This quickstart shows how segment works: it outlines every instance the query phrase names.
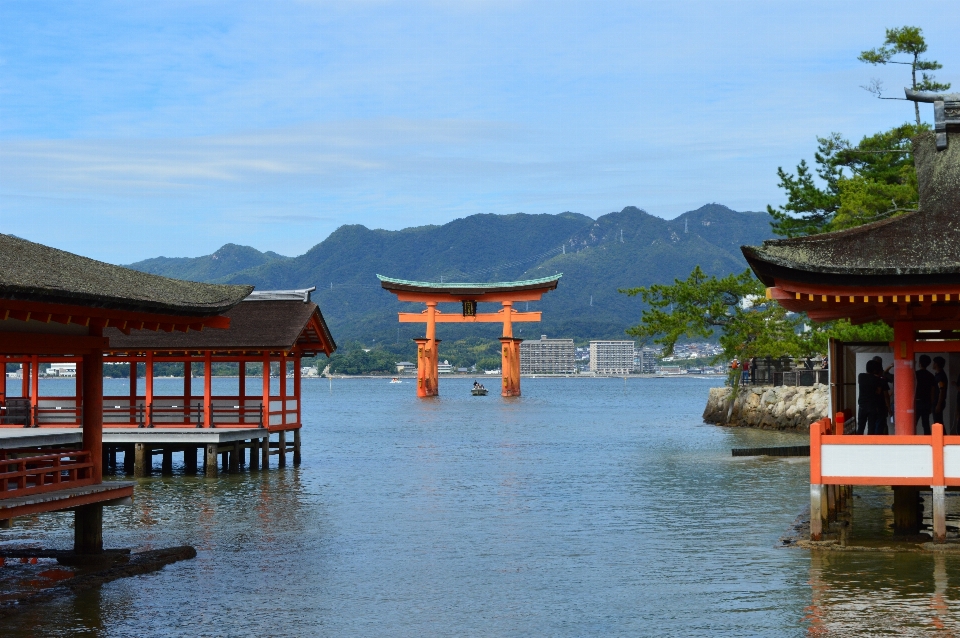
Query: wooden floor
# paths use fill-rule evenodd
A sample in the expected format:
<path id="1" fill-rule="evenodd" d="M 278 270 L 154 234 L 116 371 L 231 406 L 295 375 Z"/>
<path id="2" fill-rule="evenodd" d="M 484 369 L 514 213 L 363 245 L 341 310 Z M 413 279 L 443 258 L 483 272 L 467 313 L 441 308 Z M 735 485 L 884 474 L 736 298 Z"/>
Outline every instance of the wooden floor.
<path id="1" fill-rule="evenodd" d="M 103 453 L 104 471 L 125 474 L 140 478 L 151 475 L 154 455 L 162 456 L 161 474 L 168 475 L 173 473 L 173 455 L 182 455 L 182 463 L 186 473 L 197 473 L 200 468 L 207 477 L 215 477 L 221 472 L 238 472 L 242 470 L 269 469 L 273 456 L 278 467 L 285 467 L 289 452 L 293 465 L 299 465 L 301 456 L 300 429 L 272 432 L 256 428 L 110 428 L 103 431 Z M 79 428 L 0 428 L 0 450 L 6 449 L 75 446 L 81 443 L 81 432 Z"/>

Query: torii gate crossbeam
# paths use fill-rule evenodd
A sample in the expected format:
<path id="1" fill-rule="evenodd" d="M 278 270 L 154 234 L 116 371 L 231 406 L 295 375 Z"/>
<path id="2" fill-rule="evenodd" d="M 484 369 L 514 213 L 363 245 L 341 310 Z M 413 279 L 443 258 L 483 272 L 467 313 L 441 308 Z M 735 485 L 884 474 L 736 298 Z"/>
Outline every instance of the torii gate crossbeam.
<path id="1" fill-rule="evenodd" d="M 512 309 L 515 302 L 540 300 L 545 293 L 556 288 L 561 274 L 546 278 L 514 282 L 484 283 L 435 283 L 406 281 L 377 275 L 383 288 L 396 295 L 399 301 L 425 303 L 426 309 L 420 313 L 399 313 L 400 323 L 426 323 L 426 336 L 415 340 L 418 345 L 418 371 L 417 394 L 421 397 L 438 396 L 438 341 L 436 334 L 436 323 L 503 323 L 503 335 L 500 339 L 502 358 L 502 396 L 520 396 L 520 339 L 513 337 L 512 326 L 514 322 L 532 322 L 541 320 L 541 312 L 519 312 Z M 476 313 L 477 302 L 493 302 L 502 304 L 502 310 L 495 313 Z M 446 314 L 437 309 L 438 303 L 461 302 L 462 314 Z"/>

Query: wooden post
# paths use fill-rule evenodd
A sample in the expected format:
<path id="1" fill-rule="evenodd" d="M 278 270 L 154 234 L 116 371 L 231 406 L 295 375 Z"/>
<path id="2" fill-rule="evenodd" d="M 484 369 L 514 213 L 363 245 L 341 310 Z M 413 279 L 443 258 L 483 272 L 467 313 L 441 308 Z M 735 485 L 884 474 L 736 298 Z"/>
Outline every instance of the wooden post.
<path id="1" fill-rule="evenodd" d="M 280 352 L 280 367 L 279 390 L 281 410 L 280 421 L 280 425 L 286 425 L 286 406 L 287 394 L 286 390 L 287 382 L 287 359 L 286 352 Z"/>
<path id="2" fill-rule="evenodd" d="M 212 402 L 212 351 L 208 350 L 204 352 L 204 399 L 203 403 L 204 417 L 204 427 L 209 428 L 213 427 Z"/>
<path id="3" fill-rule="evenodd" d="M 836 492 L 835 485 L 826 485 L 827 515 L 827 520 L 829 521 L 836 520 L 837 509 L 836 506 Z"/>
<path id="4" fill-rule="evenodd" d="M 893 486 L 894 496 L 893 510 L 894 518 L 894 534 L 916 534 L 921 527 L 923 506 L 920 500 L 920 491 L 918 487 L 912 486 Z"/>
<path id="5" fill-rule="evenodd" d="M 229 473 L 238 473 L 240 465 L 239 459 L 241 451 L 240 442 L 235 440 L 233 444 L 233 450 L 229 454 Z"/>
<path id="6" fill-rule="evenodd" d="M 264 352 L 262 366 L 262 401 L 263 423 L 264 427 L 270 429 L 270 361 L 269 352 Z"/>
<path id="7" fill-rule="evenodd" d="M 130 385 L 129 392 L 129 415 L 131 423 L 137 423 L 137 399 L 138 395 L 137 380 L 137 368 L 138 366 L 137 357 L 134 353 L 129 356 L 129 381 Z"/>
<path id="8" fill-rule="evenodd" d="M 183 402 L 184 422 L 188 424 L 191 422 L 190 413 L 190 407 L 192 395 L 192 389 L 191 385 L 192 381 L 192 368 L 190 360 L 183 363 L 184 370 L 183 393 Z"/>
<path id="9" fill-rule="evenodd" d="M 499 339 L 502 345 L 502 396 L 506 397 L 517 396 L 521 396 L 520 383 L 520 345 L 522 339 L 510 337 L 503 337 Z"/>
<path id="10" fill-rule="evenodd" d="M 822 498 L 822 490 L 823 486 L 819 484 L 810 484 L 810 540 L 814 541 L 818 541 L 822 540 L 822 512 L 821 508 Z"/>
<path id="11" fill-rule="evenodd" d="M 21 362 L 21 398 L 29 398 L 30 394 L 30 387 L 31 367 L 28 361 Z"/>
<path id="12" fill-rule="evenodd" d="M 38 406 L 39 402 L 39 359 L 38 355 L 33 355 L 31 359 L 31 372 L 30 377 L 31 383 L 30 402 L 33 418 L 37 419 L 31 424 L 35 427 L 39 426 L 38 412 L 35 410 Z"/>
<path id="13" fill-rule="evenodd" d="M 894 324 L 894 338 L 893 347 L 894 353 L 895 431 L 895 435 L 914 435 L 916 431 L 916 418 L 914 406 L 915 394 L 914 345 L 915 336 L 913 323 L 897 320 Z"/>
<path id="14" fill-rule="evenodd" d="M 173 451 L 169 446 L 165 446 L 162 450 L 162 460 L 161 475 L 172 475 L 173 471 L 172 459 Z"/>
<path id="15" fill-rule="evenodd" d="M 103 446 L 102 435 L 103 401 L 103 353 L 99 350 L 94 350 L 83 356 L 82 364 L 83 370 L 82 423 L 82 449 L 89 452 L 92 465 L 91 473 L 94 485 L 102 482 L 102 451 Z M 102 329 L 90 328 L 91 336 L 102 336 Z"/>
<path id="16" fill-rule="evenodd" d="M 432 396 L 428 393 L 429 381 L 429 367 L 431 362 L 427 352 L 429 345 L 429 340 L 425 338 L 418 338 L 414 339 L 417 345 L 417 397 L 423 397 Z"/>
<path id="17" fill-rule="evenodd" d="M 245 397 L 246 395 L 246 364 L 245 360 L 241 360 L 238 364 L 238 380 L 239 410 L 238 419 L 241 424 L 246 423 Z"/>
<path id="18" fill-rule="evenodd" d="M 261 440 L 261 466 L 263 470 L 268 470 L 270 466 L 269 460 L 270 448 L 270 437 L 269 433 L 267 433 Z"/>
<path id="19" fill-rule="evenodd" d="M 103 504 L 91 504 L 81 506 L 75 509 L 75 525 L 74 552 L 78 554 L 101 554 L 103 550 L 102 529 L 102 520 Z"/>
<path id="20" fill-rule="evenodd" d="M 279 452 L 278 467 L 286 467 L 286 430 L 281 430 L 278 435 L 279 439 L 279 446 L 278 448 Z"/>
<path id="21" fill-rule="evenodd" d="M 298 428 L 293 431 L 294 437 L 294 443 L 293 460 L 294 466 L 299 466 L 301 463 L 301 430 L 302 429 Z"/>
<path id="22" fill-rule="evenodd" d="M 146 427 L 153 428 L 153 414 L 154 372 L 153 359 L 154 355 L 153 351 L 147 350 L 145 358 L 145 373 L 144 377 L 145 383 L 145 403 L 144 410 Z"/>
<path id="23" fill-rule="evenodd" d="M 294 360 L 294 379 L 293 396 L 296 402 L 296 410 L 295 421 L 298 427 L 299 428 L 302 423 L 301 418 L 301 386 L 302 382 L 301 375 L 301 357 L 299 353 L 296 353 Z"/>
<path id="24" fill-rule="evenodd" d="M 142 478 L 148 475 L 150 471 L 152 463 L 152 455 L 148 444 L 138 443 L 135 446 L 134 478 Z"/>
<path id="25" fill-rule="evenodd" d="M 130 475 L 134 474 L 135 468 L 135 464 L 134 460 L 135 454 L 134 450 L 135 446 L 133 445 L 125 445 L 123 449 L 124 453 L 124 472 L 126 475 Z"/>
<path id="26" fill-rule="evenodd" d="M 197 460 L 197 446 L 186 446 L 183 451 L 185 473 L 192 474 L 196 474 L 198 465 Z"/>
<path id="27" fill-rule="evenodd" d="M 217 457 L 217 443 L 206 445 L 204 466 L 205 476 L 209 478 L 217 478 L 218 474 Z"/>
<path id="28" fill-rule="evenodd" d="M 7 363 L 7 359 L 6 355 L 0 355 L 0 379 L 0 402 L 5 404 L 6 400 L 7 387 L 6 367 Z M 79 398 L 79 393 L 77 395 Z"/>
<path id="29" fill-rule="evenodd" d="M 249 441 L 250 451 L 250 457 L 249 468 L 251 472 L 259 469 L 260 445 L 260 439 L 252 439 Z"/>
<path id="30" fill-rule="evenodd" d="M 932 486 L 933 493 L 932 497 L 933 541 L 939 543 L 943 543 L 946 539 L 946 522 L 945 499 L 945 486 Z"/>

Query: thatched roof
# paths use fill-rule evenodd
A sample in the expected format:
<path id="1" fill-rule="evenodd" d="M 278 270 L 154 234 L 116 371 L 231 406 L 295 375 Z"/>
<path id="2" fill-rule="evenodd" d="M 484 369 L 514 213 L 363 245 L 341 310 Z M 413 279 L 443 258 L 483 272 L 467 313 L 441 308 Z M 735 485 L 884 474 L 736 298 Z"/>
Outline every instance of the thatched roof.
<path id="1" fill-rule="evenodd" d="M 204 284 L 178 280 L 140 272 L 91 259 L 8 235 L 0 234 L 0 299 L 62 304 L 166 315 L 206 317 L 221 314 L 249 295 L 254 287 L 250 286 Z"/>

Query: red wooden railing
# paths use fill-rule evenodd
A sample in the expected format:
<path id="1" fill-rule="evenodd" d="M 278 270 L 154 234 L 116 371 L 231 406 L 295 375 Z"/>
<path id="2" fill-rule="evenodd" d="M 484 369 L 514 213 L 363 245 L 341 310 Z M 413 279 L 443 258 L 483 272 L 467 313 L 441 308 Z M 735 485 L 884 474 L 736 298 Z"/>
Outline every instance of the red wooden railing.
<path id="1" fill-rule="evenodd" d="M 190 397 L 185 405 L 183 397 L 169 396 L 154 396 L 153 402 L 147 406 L 140 397 L 131 402 L 130 396 L 106 396 L 103 402 L 103 428 L 133 427 L 164 428 L 205 427 L 205 412 L 202 397 Z M 260 397 L 216 396 L 212 400 L 210 410 L 212 424 L 216 427 L 281 429 L 299 424 L 299 400 L 295 397 L 270 397 L 268 413 L 263 408 L 263 401 Z M 38 406 L 25 406 L 13 403 L 16 399 L 8 400 L 8 405 L 0 405 L 0 427 L 80 427 L 82 423 L 81 407 L 74 397 L 41 397 Z"/>
<path id="2" fill-rule="evenodd" d="M 11 454 L 0 450 L 0 499 L 16 497 L 93 484 L 91 456 L 90 452 L 81 450 L 63 451 L 41 450 L 36 455 L 19 458 L 6 458 Z"/>

